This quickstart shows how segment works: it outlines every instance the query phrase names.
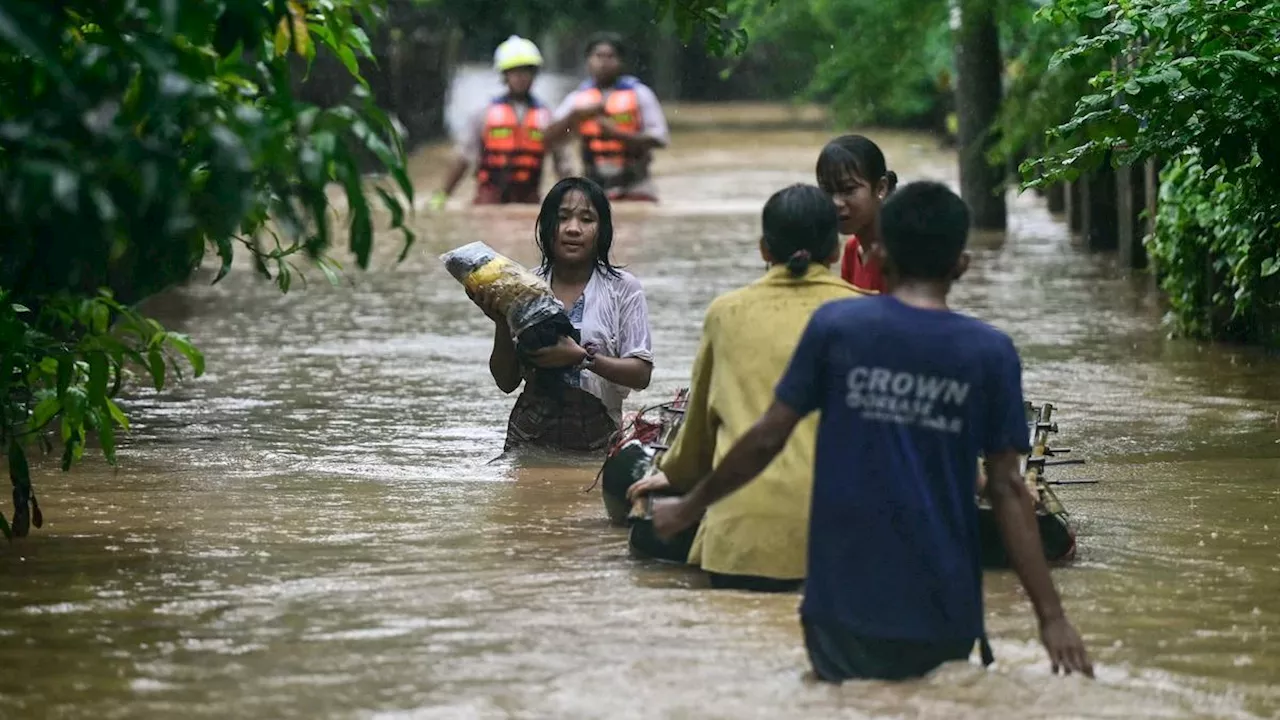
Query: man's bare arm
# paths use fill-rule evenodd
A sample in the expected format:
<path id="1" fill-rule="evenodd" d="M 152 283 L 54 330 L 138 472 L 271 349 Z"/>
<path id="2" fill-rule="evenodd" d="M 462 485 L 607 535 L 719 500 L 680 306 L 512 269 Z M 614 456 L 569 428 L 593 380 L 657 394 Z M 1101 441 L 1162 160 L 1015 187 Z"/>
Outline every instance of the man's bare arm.
<path id="1" fill-rule="evenodd" d="M 1049 654 L 1054 672 L 1061 670 L 1066 673 L 1080 672 L 1092 678 L 1093 670 L 1082 641 L 1067 619 L 1044 556 L 1032 499 L 1026 488 L 1020 467 L 1020 455 L 1013 449 L 988 456 L 986 493 L 991 503 L 997 524 L 1013 570 L 1017 574 L 1033 605 L 1040 627 L 1042 639 Z"/>
<path id="2" fill-rule="evenodd" d="M 763 471 L 782 450 L 802 417 L 787 405 L 775 400 L 766 412 L 733 446 L 713 471 L 680 500 L 666 503 L 655 501 L 653 513 L 654 526 L 660 535 L 669 537 L 694 524 L 711 505 L 746 485 Z"/>

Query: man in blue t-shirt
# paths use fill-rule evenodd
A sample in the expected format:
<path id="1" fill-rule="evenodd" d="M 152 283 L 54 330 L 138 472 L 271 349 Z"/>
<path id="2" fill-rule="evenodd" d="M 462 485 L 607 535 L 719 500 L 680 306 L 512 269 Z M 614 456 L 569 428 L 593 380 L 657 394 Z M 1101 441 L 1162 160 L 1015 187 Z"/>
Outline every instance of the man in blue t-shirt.
<path id="1" fill-rule="evenodd" d="M 900 679 L 924 675 L 944 662 L 967 658 L 984 631 L 977 508 L 974 499 L 978 455 L 986 456 L 988 494 L 1012 565 L 1032 600 L 1054 671 L 1093 673 L 1081 639 L 1065 616 L 1042 553 L 1031 500 L 1020 471 L 1020 457 L 1030 450 L 1022 390 L 1020 359 L 1009 337 L 984 322 L 950 311 L 945 300 L 951 285 L 967 268 L 966 243 L 970 219 L 964 202 L 942 184 L 921 182 L 897 190 L 881 211 L 883 244 L 893 282 L 890 295 L 831 302 L 813 314 L 767 413 L 739 440 L 713 472 L 681 500 L 654 501 L 654 528 L 667 536 L 693 524 L 710 505 L 749 482 L 774 459 L 801 418 L 820 410 L 808 551 L 808 570 L 801 615 L 809 656 L 817 676 L 832 683 L 854 678 Z"/>

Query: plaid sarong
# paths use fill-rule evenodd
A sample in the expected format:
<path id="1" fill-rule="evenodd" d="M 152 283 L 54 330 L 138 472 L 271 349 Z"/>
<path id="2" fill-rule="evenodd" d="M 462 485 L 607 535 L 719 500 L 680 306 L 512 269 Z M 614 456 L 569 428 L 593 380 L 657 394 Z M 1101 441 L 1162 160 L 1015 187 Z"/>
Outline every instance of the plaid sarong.
<path id="1" fill-rule="evenodd" d="M 581 389 L 567 386 L 556 388 L 554 394 L 531 382 L 517 400 L 509 419 L 505 449 L 509 450 L 524 445 L 529 445 L 583 452 L 600 451 L 607 447 L 611 438 L 618 429 L 600 399 Z"/>

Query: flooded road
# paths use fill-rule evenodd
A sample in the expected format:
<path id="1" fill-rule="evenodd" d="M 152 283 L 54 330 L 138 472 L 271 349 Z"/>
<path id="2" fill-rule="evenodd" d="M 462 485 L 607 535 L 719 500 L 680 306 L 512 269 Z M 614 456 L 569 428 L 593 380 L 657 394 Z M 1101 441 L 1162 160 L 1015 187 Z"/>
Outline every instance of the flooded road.
<path id="1" fill-rule="evenodd" d="M 210 374 L 157 397 L 143 393 L 129 403 L 137 422 L 114 471 L 94 460 L 65 477 L 46 467 L 38 478 L 46 527 L 0 554 L 0 717 L 81 718 L 863 718 L 1269 718 L 1280 714 L 1280 361 L 1249 350 L 1169 341 L 1158 328 L 1160 309 L 1141 280 L 1123 278 L 1102 258 L 1085 256 L 1033 198 L 1018 200 L 1009 236 L 975 237 L 973 269 L 956 290 L 955 305 L 1010 332 L 1024 355 L 1028 397 L 1058 403 L 1062 443 L 1091 462 L 1057 476 L 1100 480 L 1059 491 L 1080 529 L 1080 560 L 1054 575 L 1100 669 L 1098 682 L 1050 678 L 1029 607 L 1009 573 L 987 574 L 988 618 L 998 665 L 946 667 L 923 682 L 819 687 L 805 682 L 795 597 L 705 591 L 695 574 L 630 560 L 622 533 L 605 525 L 599 494 L 584 494 L 596 468 L 498 459 L 511 399 L 495 389 L 486 371 L 491 327 L 435 259 L 441 251 L 481 239 L 532 264 L 534 208 L 468 209 L 465 185 L 447 212 L 417 216 L 420 244 L 408 262 L 394 267 L 395 241 L 383 243 L 374 269 L 335 289 L 320 281 L 284 296 L 246 272 L 215 286 L 196 282 L 167 299 L 161 317 L 192 334 L 208 355 Z M 658 358 L 654 386 L 630 404 L 660 401 L 686 381 L 706 303 L 762 274 L 756 247 L 759 208 L 772 190 L 810 176 L 824 133 L 703 131 L 685 128 L 657 164 L 663 205 L 617 209 L 617 257 L 646 284 Z M 954 180 L 954 159 L 920 136 L 877 133 L 900 177 Z M 415 178 L 424 194 L 436 186 L 444 150 L 430 147 L 414 158 Z"/>

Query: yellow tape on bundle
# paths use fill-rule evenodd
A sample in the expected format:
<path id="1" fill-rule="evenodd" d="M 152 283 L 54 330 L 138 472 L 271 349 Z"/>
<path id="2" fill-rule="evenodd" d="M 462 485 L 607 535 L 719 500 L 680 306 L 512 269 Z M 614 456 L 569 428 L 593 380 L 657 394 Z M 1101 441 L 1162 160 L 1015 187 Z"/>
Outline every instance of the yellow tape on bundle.
<path id="1" fill-rule="evenodd" d="M 564 309 L 544 280 L 514 261 L 498 253 L 482 242 L 475 242 L 445 254 L 441 258 L 452 276 L 473 294 L 482 289 L 495 300 L 496 309 L 507 317 L 513 336 L 517 336 L 525 330 Z"/>

